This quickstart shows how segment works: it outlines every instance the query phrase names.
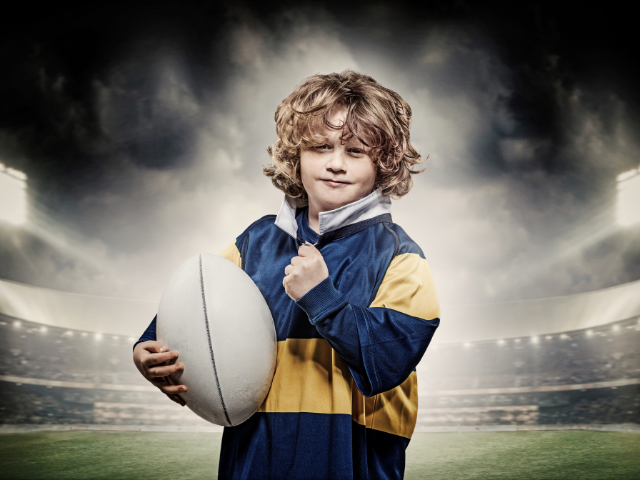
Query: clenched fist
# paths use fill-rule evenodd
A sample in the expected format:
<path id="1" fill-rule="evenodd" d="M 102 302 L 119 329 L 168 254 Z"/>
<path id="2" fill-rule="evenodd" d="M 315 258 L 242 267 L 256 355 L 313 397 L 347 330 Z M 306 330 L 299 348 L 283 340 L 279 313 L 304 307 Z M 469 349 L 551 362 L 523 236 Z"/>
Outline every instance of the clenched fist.
<path id="1" fill-rule="evenodd" d="M 295 301 L 302 297 L 309 291 L 329 276 L 328 269 L 321 253 L 314 246 L 308 245 L 301 245 L 298 250 L 298 256 L 291 258 L 291 264 L 285 268 L 285 276 L 283 280 L 283 285 L 287 294 Z"/>

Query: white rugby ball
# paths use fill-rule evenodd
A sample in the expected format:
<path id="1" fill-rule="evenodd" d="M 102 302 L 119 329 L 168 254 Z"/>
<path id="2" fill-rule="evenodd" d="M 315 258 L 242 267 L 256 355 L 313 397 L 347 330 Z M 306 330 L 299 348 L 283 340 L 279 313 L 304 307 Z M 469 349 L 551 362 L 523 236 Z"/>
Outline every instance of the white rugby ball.
<path id="1" fill-rule="evenodd" d="M 271 386 L 276 364 L 277 338 L 270 311 L 260 291 L 250 277 L 232 261 L 212 254 L 200 254 L 185 261 L 171 276 L 162 295 L 157 317 L 157 339 L 168 348 L 179 352 L 178 362 L 184 363 L 185 369 L 170 376 L 172 383 L 187 385 L 188 391 L 179 394 L 191 410 L 207 421 L 224 426 L 236 426 L 251 417 L 263 402 Z"/>

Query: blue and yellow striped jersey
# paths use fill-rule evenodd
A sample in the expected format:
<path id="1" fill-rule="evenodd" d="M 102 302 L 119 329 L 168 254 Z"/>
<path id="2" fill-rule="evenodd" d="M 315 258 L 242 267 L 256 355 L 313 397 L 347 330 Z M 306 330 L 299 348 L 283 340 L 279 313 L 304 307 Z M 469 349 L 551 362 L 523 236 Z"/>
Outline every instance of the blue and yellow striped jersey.
<path id="1" fill-rule="evenodd" d="M 421 250 L 398 225 L 393 224 L 389 213 L 356 217 L 354 223 L 344 222 L 319 235 L 309 228 L 306 207 L 293 211 L 291 217 L 295 224 L 283 229 L 275 216 L 265 216 L 253 224 L 220 254 L 244 269 L 261 291 L 272 313 L 278 340 L 277 368 L 269 394 L 257 413 L 241 425 L 224 428 L 218 478 L 249 479 L 311 478 L 326 479 L 357 478 L 403 478 L 405 451 L 415 427 L 418 405 L 417 379 L 415 369 L 439 324 L 440 310 L 429 267 Z M 285 268 L 304 242 L 315 244 L 323 256 L 329 271 L 329 277 L 295 302 L 285 292 L 282 283 Z M 141 340 L 156 339 L 153 322 Z"/>

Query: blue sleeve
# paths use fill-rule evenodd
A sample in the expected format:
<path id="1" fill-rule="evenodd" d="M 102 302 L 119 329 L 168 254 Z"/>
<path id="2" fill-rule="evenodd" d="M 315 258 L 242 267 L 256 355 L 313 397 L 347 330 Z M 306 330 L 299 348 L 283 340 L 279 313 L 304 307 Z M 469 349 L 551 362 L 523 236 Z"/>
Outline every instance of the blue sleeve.
<path id="1" fill-rule="evenodd" d="M 391 389 L 401 384 L 415 368 L 426 350 L 439 323 L 439 318 L 427 320 L 392 309 L 379 307 L 365 308 L 350 304 L 343 294 L 336 290 L 330 276 L 295 302 L 307 313 L 310 321 L 347 363 L 349 367 L 357 387 L 364 396 L 371 396 Z"/>
<path id="2" fill-rule="evenodd" d="M 150 324 L 137 342 L 133 345 L 134 350 L 137 344 L 148 341 L 156 341 L 156 324 L 157 314 Z"/>

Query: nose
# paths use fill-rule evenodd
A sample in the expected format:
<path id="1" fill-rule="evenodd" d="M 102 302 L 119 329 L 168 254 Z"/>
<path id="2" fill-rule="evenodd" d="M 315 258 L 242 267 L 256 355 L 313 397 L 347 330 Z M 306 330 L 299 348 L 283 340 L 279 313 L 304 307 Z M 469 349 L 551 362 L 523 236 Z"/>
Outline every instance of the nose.
<path id="1" fill-rule="evenodd" d="M 346 162 L 344 149 L 337 148 L 330 156 L 326 165 L 327 170 L 334 172 L 346 172 Z"/>

